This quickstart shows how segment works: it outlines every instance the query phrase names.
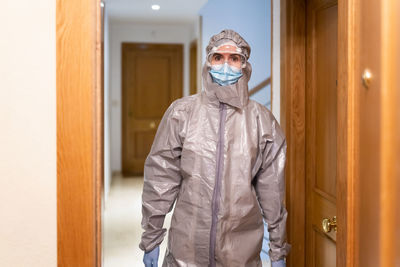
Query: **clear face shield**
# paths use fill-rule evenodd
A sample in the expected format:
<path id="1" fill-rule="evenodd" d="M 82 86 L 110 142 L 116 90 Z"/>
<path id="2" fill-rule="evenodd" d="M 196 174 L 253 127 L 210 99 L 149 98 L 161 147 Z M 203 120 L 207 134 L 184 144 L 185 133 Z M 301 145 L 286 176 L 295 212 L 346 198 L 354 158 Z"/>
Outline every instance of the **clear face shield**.
<path id="1" fill-rule="evenodd" d="M 243 54 L 240 48 L 238 48 L 233 42 L 229 42 L 221 45 L 212 49 L 207 56 L 207 63 L 212 69 L 216 70 L 222 68 L 226 63 L 235 70 L 239 71 L 246 66 L 246 58 Z"/>

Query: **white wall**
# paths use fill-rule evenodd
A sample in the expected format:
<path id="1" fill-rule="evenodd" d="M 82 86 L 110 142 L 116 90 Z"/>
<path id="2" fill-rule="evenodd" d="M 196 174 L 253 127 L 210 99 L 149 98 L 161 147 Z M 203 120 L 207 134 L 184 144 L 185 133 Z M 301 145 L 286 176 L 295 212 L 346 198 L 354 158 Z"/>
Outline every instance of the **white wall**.
<path id="1" fill-rule="evenodd" d="M 280 92 L 280 62 L 281 64 L 280 57 L 280 0 L 272 0 L 272 6 L 273 10 L 272 11 L 272 93 L 272 112 L 279 123 L 280 121 L 280 97 L 281 99 Z"/>
<path id="2" fill-rule="evenodd" d="M 56 68 L 55 9 L 56 1 L 52 0 L 33 1 L 29 0 L 20 0 L 16 1 L 1 1 L 2 13 L 0 17 L 0 31 L 2 36 L 0 42 L 0 213 L 0 265 L 16 267 L 37 266 L 55 267 L 57 263 L 56 198 Z"/>
<path id="3" fill-rule="evenodd" d="M 119 21 L 110 19 L 110 66 L 111 120 L 111 168 L 113 172 L 120 172 L 122 167 L 121 158 L 121 132 L 122 128 L 121 115 L 121 42 L 137 42 L 160 43 L 180 43 L 184 45 L 184 64 L 183 68 L 184 76 L 184 90 L 183 95 L 189 95 L 189 53 L 190 43 L 193 37 L 193 23 L 182 24 L 154 23 L 135 22 Z"/>
<path id="4" fill-rule="evenodd" d="M 203 16 L 202 31 L 202 61 L 204 64 L 205 58 L 205 49 L 208 44 L 210 37 L 224 29 L 232 29 L 239 33 L 249 44 L 252 50 L 249 61 L 253 68 L 252 76 L 249 82 L 249 90 L 271 76 L 271 4 L 270 0 L 235 1 L 234 3 L 230 0 L 209 0 L 202 8 L 199 12 Z M 270 108 L 270 85 L 251 97 L 253 99 Z"/>

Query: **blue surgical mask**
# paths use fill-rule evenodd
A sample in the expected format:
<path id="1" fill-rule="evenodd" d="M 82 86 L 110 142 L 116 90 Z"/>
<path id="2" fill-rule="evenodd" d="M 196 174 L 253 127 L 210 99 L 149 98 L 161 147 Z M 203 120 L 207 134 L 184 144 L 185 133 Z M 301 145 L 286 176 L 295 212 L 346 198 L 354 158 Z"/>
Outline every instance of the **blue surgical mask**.
<path id="1" fill-rule="evenodd" d="M 213 65 L 209 71 L 212 77 L 213 81 L 219 84 L 220 85 L 224 86 L 236 83 L 243 74 L 242 73 L 240 68 L 236 68 L 231 66 L 227 63 L 222 64 L 218 65 Z"/>

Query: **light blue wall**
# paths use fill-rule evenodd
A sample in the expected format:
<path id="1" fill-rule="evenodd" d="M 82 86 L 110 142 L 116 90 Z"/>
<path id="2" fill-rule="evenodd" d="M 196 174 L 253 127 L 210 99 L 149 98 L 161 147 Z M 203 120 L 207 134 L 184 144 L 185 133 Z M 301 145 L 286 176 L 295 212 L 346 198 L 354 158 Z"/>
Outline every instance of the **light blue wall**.
<path id="1" fill-rule="evenodd" d="M 224 29 L 232 29 L 239 33 L 250 45 L 252 50 L 249 61 L 252 65 L 253 69 L 252 76 L 249 83 L 249 90 L 264 80 L 271 76 L 271 7 L 270 0 L 251 0 L 247 1 L 227 0 L 209 0 L 198 13 L 203 17 L 202 30 L 202 48 L 203 52 L 202 59 L 204 65 L 205 57 L 205 49 L 211 36 L 219 32 Z M 270 108 L 270 85 L 258 93 L 251 98 Z"/>
<path id="2" fill-rule="evenodd" d="M 253 68 L 252 76 L 249 82 L 249 90 L 271 76 L 271 4 L 270 0 L 250 0 L 246 1 L 228 0 L 209 0 L 198 13 L 203 17 L 202 24 L 202 62 L 205 63 L 205 50 L 212 35 L 218 33 L 224 29 L 232 29 L 239 33 L 249 44 L 251 48 L 251 53 L 249 61 Z M 255 94 L 251 98 L 266 106 L 270 109 L 271 98 L 270 100 L 270 85 Z M 267 253 L 269 249 L 268 242 L 268 234 L 267 227 L 265 227 L 265 233 L 261 256 L 262 260 L 269 260 Z"/>

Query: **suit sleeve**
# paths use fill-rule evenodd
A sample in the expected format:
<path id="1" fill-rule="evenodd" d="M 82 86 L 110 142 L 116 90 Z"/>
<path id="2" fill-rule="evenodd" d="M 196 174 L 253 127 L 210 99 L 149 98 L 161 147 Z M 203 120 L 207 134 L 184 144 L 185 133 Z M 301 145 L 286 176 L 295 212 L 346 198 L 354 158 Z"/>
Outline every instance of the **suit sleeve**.
<path id="1" fill-rule="evenodd" d="M 142 228 L 144 229 L 139 246 L 142 250 L 146 252 L 150 251 L 161 243 L 166 233 L 166 229 L 163 226 L 165 215 L 170 212 L 176 199 L 181 184 L 180 161 L 182 146 L 180 134 L 182 127 L 182 119 L 177 111 L 174 110 L 174 102 L 170 106 L 165 113 L 161 121 L 155 136 L 150 152 L 145 160 L 144 171 L 144 183 L 142 197 Z"/>
<path id="2" fill-rule="evenodd" d="M 284 170 L 286 158 L 286 141 L 283 133 L 278 123 L 271 114 L 271 119 L 261 123 L 264 130 L 261 134 L 264 141 L 261 148 L 262 162 L 261 166 L 255 178 L 256 179 L 255 188 L 258 199 L 264 218 L 268 225 L 269 236 L 270 240 L 270 247 L 269 254 L 271 261 L 276 261 L 284 259 L 289 252 L 291 247 L 286 241 L 286 228 L 287 212 L 284 205 L 285 191 L 285 185 Z"/>

